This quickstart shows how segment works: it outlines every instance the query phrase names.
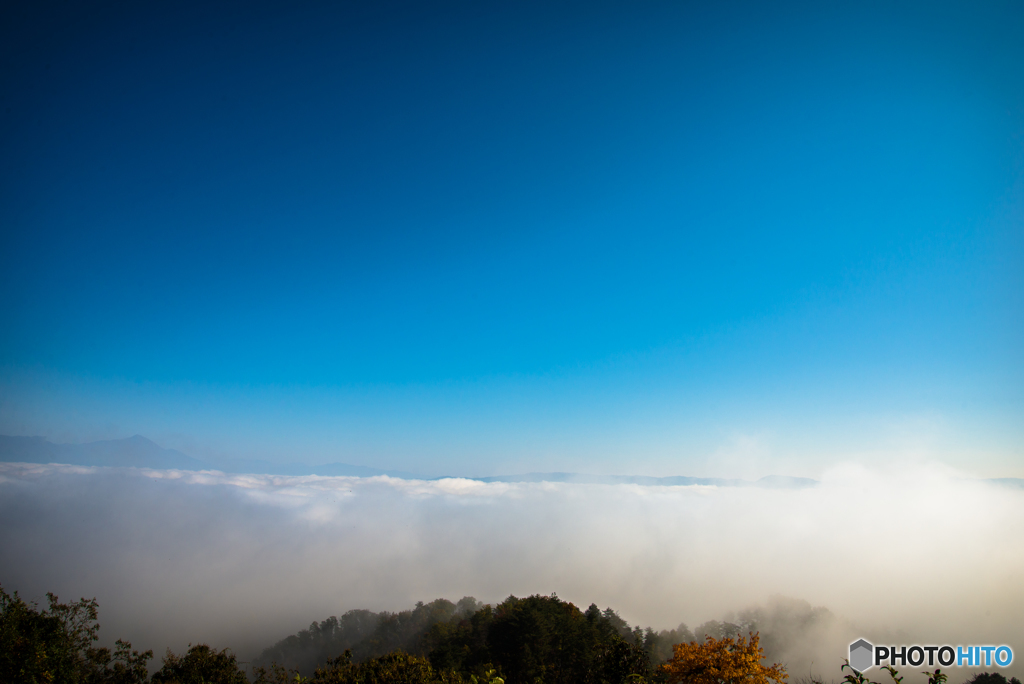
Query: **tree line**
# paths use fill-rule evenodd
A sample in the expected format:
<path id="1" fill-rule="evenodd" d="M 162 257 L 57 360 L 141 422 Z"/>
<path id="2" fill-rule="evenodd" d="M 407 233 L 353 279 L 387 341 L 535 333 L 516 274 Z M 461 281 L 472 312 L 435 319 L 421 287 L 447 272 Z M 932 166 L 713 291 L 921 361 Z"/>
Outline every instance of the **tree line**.
<path id="1" fill-rule="evenodd" d="M 697 642 L 686 627 L 660 632 L 631 627 L 610 609 L 601 610 L 594 604 L 584 610 L 555 596 L 510 597 L 497 605 L 484 605 L 469 597 L 455 603 L 439 600 L 397 613 L 352 612 L 317 623 L 265 650 L 254 663 L 240 663 L 229 649 L 218 650 L 205 644 L 191 645 L 182 655 L 167 651 L 160 668 L 150 674 L 151 651 L 139 652 L 120 639 L 113 649 L 98 647 L 98 605 L 94 598 L 66 604 L 50 593 L 44 608 L 0 590 L 0 682 L 37 684 L 296 684 L 307 681 L 319 684 L 784 684 L 788 676 L 782 663 L 766 665 L 757 632 L 739 635 L 730 623 L 705 623 L 701 632 L 718 629 L 719 634 Z M 1021 684 L 994 673 L 978 677 L 970 684 Z M 858 674 L 859 680 L 847 675 L 847 684 L 872 684 Z M 943 675 L 929 684 L 945 684 Z"/>
<path id="2" fill-rule="evenodd" d="M 397 650 L 413 655 L 426 656 L 437 651 L 430 659 L 438 665 L 445 638 L 455 638 L 457 631 L 473 624 L 478 634 L 488 633 L 495 615 L 507 616 L 518 611 L 542 612 L 542 606 L 552 602 L 560 603 L 556 596 L 548 597 L 530 597 L 530 602 L 512 597 L 495 607 L 486 606 L 472 597 L 465 597 L 455 603 L 441 598 L 426 604 L 420 601 L 412 610 L 376 613 L 366 610 L 351 610 L 338 617 L 332 616 L 280 641 L 263 651 L 255 661 L 257 665 L 268 665 L 273 662 L 308 676 L 327 659 L 350 649 L 356 663 Z M 658 631 L 631 626 L 609 607 L 603 610 L 592 604 L 583 614 L 607 636 L 616 635 L 628 643 L 638 645 L 651 663 L 659 664 L 671 657 L 673 644 L 694 641 L 694 633 L 683 623 L 675 629 Z M 699 633 L 718 637 L 737 636 L 745 626 L 709 620 L 698 628 Z"/>

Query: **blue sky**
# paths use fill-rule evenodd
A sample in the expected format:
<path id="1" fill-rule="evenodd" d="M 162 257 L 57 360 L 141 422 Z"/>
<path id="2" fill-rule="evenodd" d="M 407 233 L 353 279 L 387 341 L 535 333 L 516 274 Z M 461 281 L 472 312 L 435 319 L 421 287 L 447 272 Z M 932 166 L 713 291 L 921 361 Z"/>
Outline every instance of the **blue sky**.
<path id="1" fill-rule="evenodd" d="M 196 455 L 364 464 L 438 475 L 557 470 L 616 473 L 754 476 L 777 472 L 814 475 L 838 460 L 934 459 L 982 475 L 1024 476 L 1024 10 L 1019 3 L 952 4 L 536 3 L 148 3 L 96 2 L 87 7 L 44 4 L 5 9 L 0 31 L 0 432 L 74 441 L 141 434 Z"/>

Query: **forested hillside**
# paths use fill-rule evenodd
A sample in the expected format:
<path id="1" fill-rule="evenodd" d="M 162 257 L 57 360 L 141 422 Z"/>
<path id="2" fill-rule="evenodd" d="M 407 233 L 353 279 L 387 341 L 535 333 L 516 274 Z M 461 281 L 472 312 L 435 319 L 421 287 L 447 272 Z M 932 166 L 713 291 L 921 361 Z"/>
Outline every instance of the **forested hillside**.
<path id="1" fill-rule="evenodd" d="M 94 598 L 63 605 L 52 593 L 43 608 L 0 590 L 0 682 L 101 684 L 280 684 L 308 682 L 332 684 L 783 684 L 787 678 L 785 662 L 773 655 L 792 641 L 827 625 L 831 614 L 801 602 L 777 605 L 773 611 L 753 610 L 730 616 L 733 622 L 706 622 L 697 628 L 698 640 L 685 625 L 659 632 L 628 625 L 614 610 L 593 605 L 584 610 L 555 596 L 510 597 L 496 605 L 484 605 L 469 596 L 456 603 L 441 599 L 396 613 L 354 610 L 318 623 L 265 649 L 256 663 L 240 662 L 230 650 L 197 643 L 181 655 L 167 651 L 158 670 L 150 672 L 151 651 L 139 652 L 120 639 L 113 650 L 98 647 L 98 606 Z M 1021 684 L 993 672 L 971 680 L 973 684 Z M 767 627 L 763 647 L 757 626 Z M 811 678 L 807 684 L 824 684 L 821 678 Z"/>
<path id="2" fill-rule="evenodd" d="M 533 682 L 538 676 L 549 682 L 585 678 L 587 672 L 605 671 L 610 682 L 624 675 L 646 673 L 648 661 L 661 661 L 672 651 L 672 644 L 693 639 L 684 625 L 678 630 L 659 633 L 632 628 L 609 607 L 603 611 L 593 604 L 585 611 L 554 596 L 533 596 L 526 598 L 510 597 L 496 606 L 482 605 L 471 596 L 454 603 L 441 598 L 405 611 L 374 613 L 367 610 L 351 610 L 339 617 L 331 617 L 264 650 L 256 665 L 268 666 L 273 662 L 307 676 L 330 658 L 348 650 L 356 662 L 398 650 L 427 658 L 436 670 L 452 670 L 480 677 L 497 666 L 510 681 Z"/>
<path id="3" fill-rule="evenodd" d="M 397 650 L 412 654 L 423 654 L 424 636 L 434 625 L 469 618 L 483 606 L 472 597 L 465 597 L 456 604 L 441 598 L 426 604 L 420 602 L 411 610 L 394 613 L 383 612 L 377 613 L 362 609 L 349 610 L 339 618 L 333 616 L 318 623 L 314 621 L 309 628 L 286 638 L 264 650 L 256 662 L 265 665 L 275 662 L 288 668 L 310 673 L 320 664 L 350 649 L 356 662 Z"/>
<path id="4" fill-rule="evenodd" d="M 338 617 L 332 616 L 280 641 L 262 652 L 256 662 L 257 666 L 275 663 L 308 675 L 328 659 L 350 650 L 355 663 L 399 649 L 409 654 L 430 657 L 433 663 L 448 667 L 451 660 L 441 655 L 450 640 L 459 638 L 468 630 L 474 630 L 478 640 L 488 633 L 496 615 L 503 615 L 512 610 L 539 610 L 550 603 L 585 616 L 606 632 L 642 649 L 653 667 L 665 662 L 672 656 L 672 645 L 710 637 L 718 639 L 760 632 L 766 658 L 775 661 L 800 660 L 804 654 L 794 653 L 794 643 L 813 643 L 813 636 L 834 626 L 835 618 L 827 609 L 812 607 L 804 601 L 775 598 L 764 608 L 754 608 L 728 615 L 722 621 L 708 620 L 692 630 L 683 622 L 674 629 L 657 631 L 649 627 L 631 626 L 612 608 L 600 609 L 593 603 L 584 611 L 553 596 L 531 597 L 529 601 L 512 597 L 495 606 L 485 606 L 472 597 L 464 597 L 456 603 L 443 599 L 418 604 L 412 609 L 394 613 L 351 610 Z"/>

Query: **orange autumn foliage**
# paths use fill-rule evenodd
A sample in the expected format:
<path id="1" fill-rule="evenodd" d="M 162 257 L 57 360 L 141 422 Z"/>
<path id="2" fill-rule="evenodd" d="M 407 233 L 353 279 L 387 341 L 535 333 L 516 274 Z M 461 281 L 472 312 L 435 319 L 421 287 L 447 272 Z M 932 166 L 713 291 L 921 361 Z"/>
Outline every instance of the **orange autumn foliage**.
<path id="1" fill-rule="evenodd" d="M 761 664 L 763 650 L 759 645 L 759 635 L 755 633 L 750 635 L 749 643 L 744 637 L 716 639 L 710 637 L 703 643 L 692 642 L 674 645 L 674 657 L 659 668 L 666 675 L 668 684 L 772 684 L 782 684 L 788 676 L 783 665 L 775 664 L 769 667 Z"/>

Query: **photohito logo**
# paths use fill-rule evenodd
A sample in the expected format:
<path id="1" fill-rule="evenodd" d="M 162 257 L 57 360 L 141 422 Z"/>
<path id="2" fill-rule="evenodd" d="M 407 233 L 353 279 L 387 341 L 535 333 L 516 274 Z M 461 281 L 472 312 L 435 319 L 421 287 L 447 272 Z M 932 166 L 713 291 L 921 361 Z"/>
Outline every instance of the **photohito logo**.
<path id="1" fill-rule="evenodd" d="M 850 665 L 854 670 L 863 672 L 874 665 L 874 652 L 872 644 L 863 639 L 859 639 L 851 644 L 849 648 L 849 661 Z"/>
<path id="2" fill-rule="evenodd" d="M 855 671 L 862 672 L 872 667 L 887 664 L 894 667 L 898 665 L 915 667 L 925 664 L 929 666 L 984 667 L 998 666 L 1003 667 L 1009 666 L 1013 661 L 1013 649 L 1007 645 L 959 646 L 944 645 L 882 646 L 874 646 L 862 637 L 849 645 L 849 664 Z"/>

